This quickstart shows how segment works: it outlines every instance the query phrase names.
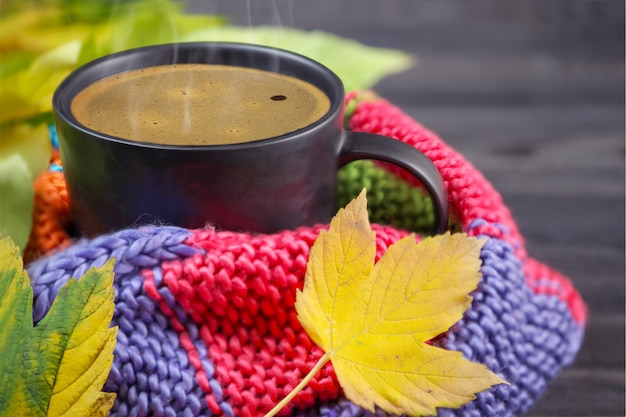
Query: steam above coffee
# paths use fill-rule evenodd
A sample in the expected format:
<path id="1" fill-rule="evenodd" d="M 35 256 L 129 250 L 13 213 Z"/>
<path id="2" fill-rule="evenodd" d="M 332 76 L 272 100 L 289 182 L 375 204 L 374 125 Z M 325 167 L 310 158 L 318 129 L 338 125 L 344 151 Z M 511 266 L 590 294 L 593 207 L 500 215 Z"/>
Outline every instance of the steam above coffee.
<path id="1" fill-rule="evenodd" d="M 78 122 L 90 129 L 112 136 L 134 141 L 159 144 L 180 145 L 218 145 L 249 142 L 278 136 L 296 131 L 312 124 L 325 115 L 330 110 L 330 101 L 322 91 L 308 82 L 286 75 L 250 68 L 220 65 L 196 64 L 178 64 L 149 67 L 116 74 L 95 82 L 78 93 L 71 103 L 71 111 Z"/>

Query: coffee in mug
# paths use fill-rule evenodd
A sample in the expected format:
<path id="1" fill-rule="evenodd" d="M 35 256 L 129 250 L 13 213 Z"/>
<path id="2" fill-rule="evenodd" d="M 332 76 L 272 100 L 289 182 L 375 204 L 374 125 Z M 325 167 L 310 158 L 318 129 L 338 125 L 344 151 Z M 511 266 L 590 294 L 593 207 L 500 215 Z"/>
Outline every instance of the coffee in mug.
<path id="1" fill-rule="evenodd" d="M 78 122 L 90 129 L 113 136 L 141 142 L 176 145 L 220 145 L 247 142 L 284 135 L 309 126 L 327 113 L 330 108 L 329 99 L 321 90 L 310 83 L 295 77 L 258 69 L 234 66 L 201 64 L 173 64 L 154 66 L 132 70 L 113 75 L 97 81 L 79 92 L 72 101 L 71 110 Z"/>

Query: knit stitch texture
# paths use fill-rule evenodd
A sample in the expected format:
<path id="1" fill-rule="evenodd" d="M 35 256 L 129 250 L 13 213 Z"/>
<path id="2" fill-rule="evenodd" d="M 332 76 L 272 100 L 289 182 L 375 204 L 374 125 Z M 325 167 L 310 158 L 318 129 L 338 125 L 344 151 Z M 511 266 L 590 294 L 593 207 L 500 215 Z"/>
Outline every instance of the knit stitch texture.
<path id="1" fill-rule="evenodd" d="M 289 230 L 271 235 L 255 235 L 210 229 L 190 230 L 160 225 L 124 230 L 90 239 L 72 239 L 69 231 L 67 197 L 44 199 L 37 190 L 35 217 L 47 219 L 34 228 L 29 246 L 33 260 L 27 267 L 35 293 L 34 314 L 36 322 L 44 316 L 61 286 L 70 279 L 79 278 L 92 266 L 101 266 L 113 256 L 116 260 L 115 272 L 116 306 L 112 324 L 120 327 L 113 366 L 104 390 L 118 393 L 111 416 L 263 416 L 304 377 L 323 353 L 311 340 L 297 321 L 294 305 L 296 290 L 302 287 L 309 251 L 323 225 Z M 431 342 L 437 346 L 462 352 L 467 359 L 482 363 L 511 383 L 486 390 L 460 409 L 439 409 L 438 416 L 514 416 L 524 414 L 562 368 L 573 361 L 582 341 L 586 316 L 585 305 L 567 278 L 528 256 L 521 234 L 499 195 L 478 171 L 440 139 L 386 101 L 350 93 L 348 100 L 351 111 L 347 120 L 351 129 L 384 134 L 415 146 L 432 159 L 445 180 L 453 213 L 452 229 L 488 239 L 481 251 L 481 280 L 473 296 L 473 303 L 460 322 Z M 344 205 L 366 185 L 368 191 L 369 213 L 376 236 L 377 260 L 390 245 L 413 231 L 425 233 L 433 223 L 431 200 L 403 173 L 369 162 L 357 162 L 341 170 L 339 204 Z M 305 416 L 387 416 L 381 409 L 372 414 L 344 398 L 331 364 L 327 365 L 289 405 L 282 415 Z M 50 172 L 39 178 L 46 185 L 62 182 L 62 173 Z M 46 189 L 45 194 L 62 194 L 62 184 Z M 44 247 L 47 232 L 57 243 Z"/>

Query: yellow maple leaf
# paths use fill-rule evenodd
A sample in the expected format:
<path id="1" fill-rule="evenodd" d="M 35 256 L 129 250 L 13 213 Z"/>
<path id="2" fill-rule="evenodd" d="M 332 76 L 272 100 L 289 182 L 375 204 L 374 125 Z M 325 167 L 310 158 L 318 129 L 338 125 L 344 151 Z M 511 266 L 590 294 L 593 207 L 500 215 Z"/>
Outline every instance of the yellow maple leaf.
<path id="1" fill-rule="evenodd" d="M 416 416 L 436 414 L 436 407 L 457 408 L 475 398 L 475 394 L 497 384 L 507 382 L 481 365 L 465 359 L 460 352 L 446 350 L 424 343 L 444 332 L 460 319 L 471 303 L 470 292 L 476 288 L 481 275 L 479 253 L 484 242 L 461 234 L 447 234 L 425 239 L 418 245 L 411 234 L 390 247 L 375 265 L 375 235 L 371 230 L 367 214 L 365 192 L 337 214 L 331 222 L 329 230 L 321 232 L 311 251 L 303 290 L 297 293 L 296 308 L 300 322 L 310 336 L 326 353 L 314 370 L 318 370 L 330 359 L 346 398 L 371 411 L 377 406 L 390 413 Z"/>

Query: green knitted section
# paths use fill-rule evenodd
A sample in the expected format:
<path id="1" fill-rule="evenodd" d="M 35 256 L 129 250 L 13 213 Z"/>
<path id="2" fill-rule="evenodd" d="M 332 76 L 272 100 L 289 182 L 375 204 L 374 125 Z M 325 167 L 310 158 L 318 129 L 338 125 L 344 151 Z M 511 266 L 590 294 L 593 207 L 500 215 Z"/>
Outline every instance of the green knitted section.
<path id="1" fill-rule="evenodd" d="M 368 208 L 371 223 L 388 224 L 389 225 L 406 230 L 423 234 L 431 234 L 434 223 L 432 200 L 424 190 L 410 185 L 393 174 L 376 165 L 373 161 L 363 160 L 350 163 L 339 171 L 338 202 L 340 207 L 344 207 L 350 201 L 358 195 L 363 188 L 367 188 Z"/>

